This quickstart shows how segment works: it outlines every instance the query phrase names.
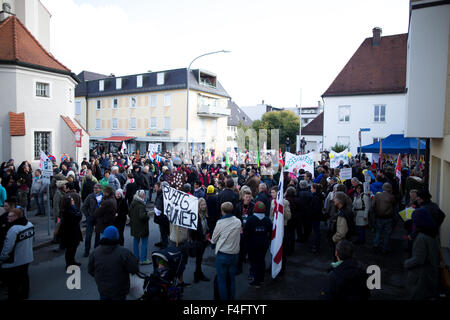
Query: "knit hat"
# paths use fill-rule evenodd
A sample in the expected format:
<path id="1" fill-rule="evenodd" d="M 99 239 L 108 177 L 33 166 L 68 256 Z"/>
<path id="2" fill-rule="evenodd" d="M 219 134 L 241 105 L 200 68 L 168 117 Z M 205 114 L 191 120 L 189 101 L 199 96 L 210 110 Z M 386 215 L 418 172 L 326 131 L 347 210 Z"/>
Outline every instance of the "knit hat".
<path id="1" fill-rule="evenodd" d="M 104 230 L 103 234 L 103 238 L 105 238 L 111 240 L 119 240 L 119 234 L 118 229 L 114 226 L 109 226 Z"/>
<path id="2" fill-rule="evenodd" d="M 207 188 L 207 194 L 214 194 L 215 190 L 214 186 L 213 185 L 209 185 Z"/>
<path id="3" fill-rule="evenodd" d="M 260 201 L 256 202 L 256 203 L 254 207 L 254 213 L 265 213 L 266 209 L 266 207 L 264 203 Z"/>

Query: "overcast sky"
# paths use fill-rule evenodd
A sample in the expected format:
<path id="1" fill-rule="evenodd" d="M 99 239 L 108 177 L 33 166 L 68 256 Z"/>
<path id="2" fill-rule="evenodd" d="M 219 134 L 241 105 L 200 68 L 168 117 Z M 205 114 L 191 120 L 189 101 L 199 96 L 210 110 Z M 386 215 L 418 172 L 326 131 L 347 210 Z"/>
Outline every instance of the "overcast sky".
<path id="1" fill-rule="evenodd" d="M 262 101 L 280 107 L 294 107 L 301 102 L 302 106 L 315 105 L 325 91 L 365 38 L 372 36 L 372 28 L 378 26 L 382 28 L 384 36 L 408 32 L 409 0 L 318 0 L 314 1 L 288 0 L 100 0 L 41 0 L 51 13 L 51 50 L 54 56 L 76 73 L 86 70 L 106 74 L 123 75 L 187 67 L 192 59 L 203 53 L 225 49 L 233 52 L 203 57 L 194 63 L 192 68 L 201 68 L 214 72 L 234 101 L 240 106 L 256 105 Z"/>

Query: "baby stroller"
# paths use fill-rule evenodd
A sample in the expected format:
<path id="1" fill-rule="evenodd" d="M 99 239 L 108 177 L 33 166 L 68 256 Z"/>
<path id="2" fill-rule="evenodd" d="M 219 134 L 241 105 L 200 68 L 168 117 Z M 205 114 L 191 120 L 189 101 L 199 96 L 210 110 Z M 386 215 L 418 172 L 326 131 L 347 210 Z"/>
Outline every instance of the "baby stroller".
<path id="1" fill-rule="evenodd" d="M 152 254 L 152 258 L 154 269 L 153 273 L 149 276 L 141 273 L 136 274 L 144 280 L 144 294 L 139 300 L 181 300 L 183 292 L 183 288 L 178 285 L 178 280 L 182 263 L 182 255 L 179 249 L 175 247 L 167 247 L 167 248 L 155 251 Z"/>

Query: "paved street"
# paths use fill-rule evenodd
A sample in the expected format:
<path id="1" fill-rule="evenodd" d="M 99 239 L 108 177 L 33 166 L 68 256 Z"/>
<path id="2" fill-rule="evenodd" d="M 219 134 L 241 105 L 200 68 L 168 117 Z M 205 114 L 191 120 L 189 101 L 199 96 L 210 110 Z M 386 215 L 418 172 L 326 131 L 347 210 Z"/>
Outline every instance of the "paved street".
<path id="1" fill-rule="evenodd" d="M 331 257 L 331 252 L 323 236 L 322 243 L 323 248 L 318 256 L 308 253 L 306 245 L 296 243 L 296 250 L 294 255 L 289 258 L 285 275 L 275 280 L 270 279 L 270 274 L 266 273 L 266 282 L 264 286 L 258 289 L 249 286 L 247 281 L 248 269 L 248 264 L 244 265 L 244 272 L 236 278 L 236 298 L 255 300 L 263 299 L 276 300 L 315 300 L 319 298 L 321 288 L 326 278 L 326 271 L 329 265 Z M 82 263 L 81 270 L 81 290 L 69 290 L 66 286 L 66 282 L 69 275 L 65 273 L 64 252 L 53 252 L 59 246 L 55 245 L 45 246 L 35 251 L 35 260 L 30 267 L 30 300 L 98 300 L 98 293 L 94 279 L 87 272 L 88 258 L 82 257 L 84 247 L 84 243 L 78 247 L 77 260 Z M 379 265 L 382 273 L 382 290 L 372 291 L 372 299 L 402 299 L 404 295 L 404 285 L 405 275 L 402 264 L 406 256 L 405 250 L 405 242 L 400 239 L 404 232 L 399 224 L 393 236 L 393 245 L 394 253 L 386 255 L 374 255 L 371 250 L 370 245 L 357 246 L 356 257 L 368 265 Z M 185 289 L 184 300 L 208 300 L 213 299 L 213 288 L 212 281 L 208 282 L 201 282 Z M 204 255 L 203 270 L 206 276 L 212 280 L 215 275 L 215 256 L 213 250 L 207 248 Z M 153 245 L 159 241 L 159 231 L 151 218 L 150 223 L 149 254 L 158 248 Z M 189 258 L 185 273 L 185 281 L 193 283 L 193 275 L 195 267 L 195 259 Z M 126 240 L 126 247 L 132 251 L 132 240 L 128 225 L 125 232 Z M 152 265 L 139 267 L 145 273 L 151 273 L 153 269 Z M 2 299 L 6 298 L 5 292 L 2 288 Z M 369 234 L 370 240 L 373 236 Z"/>

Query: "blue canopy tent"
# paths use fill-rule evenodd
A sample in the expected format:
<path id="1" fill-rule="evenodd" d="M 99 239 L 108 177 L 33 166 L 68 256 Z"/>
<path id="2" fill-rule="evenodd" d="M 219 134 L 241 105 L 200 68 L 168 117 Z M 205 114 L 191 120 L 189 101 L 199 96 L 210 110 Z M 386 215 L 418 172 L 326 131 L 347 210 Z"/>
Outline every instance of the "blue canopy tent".
<path id="1" fill-rule="evenodd" d="M 417 138 L 405 138 L 403 134 L 392 134 L 382 140 L 382 150 L 383 154 L 417 154 Z M 380 141 L 366 146 L 362 146 L 362 153 L 379 153 L 380 149 Z M 420 154 L 425 154 L 426 145 L 424 141 L 420 141 Z M 358 152 L 360 152 L 360 148 L 358 146 Z"/>

